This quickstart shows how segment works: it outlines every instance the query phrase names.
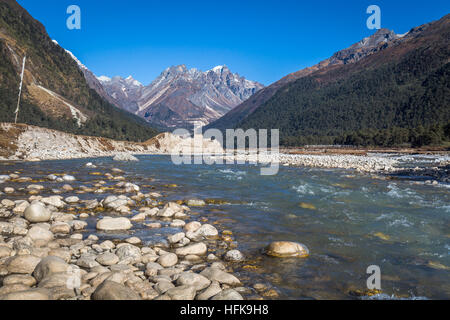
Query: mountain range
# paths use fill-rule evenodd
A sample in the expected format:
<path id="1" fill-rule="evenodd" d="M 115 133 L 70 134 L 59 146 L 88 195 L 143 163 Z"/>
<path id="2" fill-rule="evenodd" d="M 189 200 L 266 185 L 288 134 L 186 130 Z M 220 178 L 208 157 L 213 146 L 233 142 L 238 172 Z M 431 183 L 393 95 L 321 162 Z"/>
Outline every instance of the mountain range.
<path id="1" fill-rule="evenodd" d="M 394 146 L 442 144 L 450 142 L 450 14 L 441 19 L 418 27 L 401 36 L 387 29 L 382 29 L 314 66 L 290 74 L 267 87 L 233 73 L 225 66 L 218 66 L 205 72 L 180 65 L 167 68 L 150 84 L 145 86 L 131 76 L 127 78 L 96 76 L 71 53 L 49 37 L 43 25 L 36 20 L 14 0 L 0 0 L 0 121 L 13 122 L 23 57 L 27 56 L 24 78 L 24 87 L 19 122 L 80 134 L 109 137 L 115 139 L 143 141 L 158 133 L 154 128 L 165 130 L 182 127 L 191 128 L 194 122 L 208 124 L 207 128 L 280 129 L 281 143 L 286 146 L 297 146 L 307 144 L 336 144 Z"/>
<path id="2" fill-rule="evenodd" d="M 158 126 L 167 128 L 192 127 L 193 122 L 198 122 L 204 125 L 216 120 L 263 88 L 262 84 L 248 80 L 236 73 L 232 73 L 227 66 L 218 66 L 210 70 L 203 72 L 195 68 L 189 69 L 184 65 L 170 67 L 165 70 L 149 86 L 144 86 L 130 76 L 126 79 L 119 77 L 110 78 L 103 76 L 98 78 L 104 89 L 115 102 L 123 109 L 133 113 Z"/>

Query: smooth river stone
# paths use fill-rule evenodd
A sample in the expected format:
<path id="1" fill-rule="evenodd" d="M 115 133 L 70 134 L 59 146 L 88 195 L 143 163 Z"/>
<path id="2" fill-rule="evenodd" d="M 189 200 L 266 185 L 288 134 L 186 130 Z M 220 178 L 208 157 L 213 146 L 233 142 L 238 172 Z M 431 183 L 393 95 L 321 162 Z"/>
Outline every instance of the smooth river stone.
<path id="1" fill-rule="evenodd" d="M 221 292 L 217 295 L 212 298 L 211 300 L 224 300 L 228 301 L 235 300 L 244 300 L 242 296 L 236 291 L 232 289 L 228 289 Z"/>
<path id="2" fill-rule="evenodd" d="M 16 256 L 8 259 L 7 263 L 7 268 L 10 273 L 19 274 L 32 274 L 36 267 L 42 259 L 32 255 L 19 255 L 21 256 Z"/>
<path id="3" fill-rule="evenodd" d="M 36 223 L 47 222 L 51 219 L 51 215 L 50 211 L 46 209 L 44 205 L 37 203 L 29 206 L 25 209 L 24 214 L 25 219 L 29 221 L 29 222 Z"/>
<path id="4" fill-rule="evenodd" d="M 182 256 L 195 255 L 202 256 L 206 254 L 207 252 L 207 246 L 203 243 L 197 243 L 188 246 L 176 249 L 175 253 L 178 255 Z"/>
<path id="5" fill-rule="evenodd" d="M 41 260 L 39 264 L 36 267 L 33 273 L 34 278 L 39 282 L 45 278 L 53 274 L 66 272 L 69 268 L 69 265 L 62 259 L 58 257 L 54 256 L 50 256 Z"/>
<path id="6" fill-rule="evenodd" d="M 99 221 L 98 220 L 97 226 L 96 226 L 98 230 L 107 231 L 109 231 L 128 230 L 132 228 L 132 225 L 129 219 L 122 217 L 120 218 L 105 218 Z"/>
<path id="7" fill-rule="evenodd" d="M 158 262 L 161 266 L 166 267 L 171 267 L 175 266 L 178 262 L 178 258 L 176 254 L 172 253 L 168 253 L 163 255 L 158 259 Z"/>
<path id="8" fill-rule="evenodd" d="M 132 290 L 118 283 L 111 281 L 106 280 L 100 285 L 97 288 L 93 294 L 92 297 L 93 300 L 141 300 L 140 296 Z"/>
<path id="9" fill-rule="evenodd" d="M 291 257 L 305 258 L 309 256 L 309 252 L 308 248 L 304 245 L 299 243 L 291 242 L 286 242 L 280 241 L 282 242 L 274 242 L 269 245 L 266 249 L 266 254 L 270 256 L 282 258 Z"/>

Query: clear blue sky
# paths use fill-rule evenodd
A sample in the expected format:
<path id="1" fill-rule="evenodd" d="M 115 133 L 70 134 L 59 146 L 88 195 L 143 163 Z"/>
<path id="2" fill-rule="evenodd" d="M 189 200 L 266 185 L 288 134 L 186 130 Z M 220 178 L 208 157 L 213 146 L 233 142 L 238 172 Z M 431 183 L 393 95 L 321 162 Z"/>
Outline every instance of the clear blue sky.
<path id="1" fill-rule="evenodd" d="M 76 55 L 81 61 L 97 75 L 124 76 L 132 75 L 144 84 L 149 84 L 166 68 L 172 65 L 185 64 L 190 68 L 194 67 L 204 71 L 223 63 L 247 78 L 267 85 L 290 73 L 312 65 L 330 56 L 336 52 L 375 32 L 366 28 L 366 21 L 369 15 L 365 13 L 368 6 L 374 4 L 380 6 L 382 11 L 382 27 L 392 29 L 398 33 L 405 33 L 413 27 L 438 19 L 450 12 L 450 0 L 349 0 L 345 1 L 319 0 L 267 0 L 263 1 L 247 0 L 201 0 L 130 0 L 124 1 L 108 0 L 17 0 L 20 4 L 45 25 L 50 36 Z M 67 6 L 75 4 L 81 8 L 82 29 L 70 31 L 66 28 Z"/>

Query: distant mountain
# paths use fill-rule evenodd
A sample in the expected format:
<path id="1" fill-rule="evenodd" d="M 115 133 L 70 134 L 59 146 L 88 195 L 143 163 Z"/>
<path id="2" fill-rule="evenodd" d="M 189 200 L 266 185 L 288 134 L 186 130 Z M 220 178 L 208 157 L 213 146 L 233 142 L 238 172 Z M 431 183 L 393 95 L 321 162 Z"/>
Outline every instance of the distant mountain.
<path id="1" fill-rule="evenodd" d="M 288 84 L 326 68 L 343 65 L 352 64 L 357 62 L 366 57 L 383 50 L 390 46 L 396 40 L 400 39 L 405 35 L 396 35 L 394 32 L 387 29 L 380 29 L 372 36 L 364 39 L 348 48 L 338 52 L 329 58 L 312 67 L 306 68 L 291 74 L 263 89 L 247 100 L 216 121 L 207 126 L 207 128 L 217 128 L 223 130 L 229 128 L 233 128 L 274 96 L 279 89 Z"/>
<path id="2" fill-rule="evenodd" d="M 149 122 L 165 128 L 184 127 L 192 127 L 192 123 L 196 121 L 206 124 L 219 118 L 263 88 L 264 86 L 256 82 L 247 80 L 236 73 L 232 73 L 226 66 L 219 66 L 205 72 L 195 69 L 187 69 L 185 65 L 169 67 L 156 79 L 149 85 L 145 87 L 131 77 L 125 79 L 118 77 L 110 78 L 102 76 L 98 78 L 105 90 L 116 102 L 123 109 L 135 113 Z"/>
<path id="3" fill-rule="evenodd" d="M 118 76 L 111 78 L 104 76 L 102 76 L 97 78 L 99 82 L 104 89 L 107 93 L 110 99 L 112 99 L 118 107 L 130 112 L 135 113 L 139 110 L 138 103 L 139 100 L 142 95 L 142 92 L 144 87 L 141 83 L 136 80 L 131 76 L 125 79 Z"/>
<path id="4" fill-rule="evenodd" d="M 234 118 L 229 114 L 216 123 L 229 125 L 246 129 L 251 128 L 280 129 L 283 145 L 324 144 L 340 144 L 385 146 L 408 145 L 416 146 L 448 143 L 450 125 L 450 14 L 440 20 L 413 29 L 405 35 L 400 36 L 386 30 L 380 30 L 373 36 L 364 40 L 348 49 L 342 51 L 317 66 L 291 75 L 269 88 L 274 91 L 261 98 L 262 91 L 231 112 L 240 114 Z M 242 117 L 242 110 L 247 111 L 246 116 Z M 248 111 L 251 106 L 254 110 Z"/>
<path id="5" fill-rule="evenodd" d="M 13 122 L 17 99 L 23 57 L 27 55 L 27 60 L 24 79 L 23 97 L 18 122 L 50 128 L 72 133 L 107 137 L 115 139 L 141 141 L 149 139 L 157 133 L 154 129 L 150 128 L 147 123 L 134 115 L 118 109 L 105 100 L 108 96 L 94 76 L 73 55 L 62 48 L 54 41 L 50 39 L 43 25 L 35 19 L 14 0 L 0 0 L 0 121 Z M 96 86 L 96 91 L 90 88 Z"/>

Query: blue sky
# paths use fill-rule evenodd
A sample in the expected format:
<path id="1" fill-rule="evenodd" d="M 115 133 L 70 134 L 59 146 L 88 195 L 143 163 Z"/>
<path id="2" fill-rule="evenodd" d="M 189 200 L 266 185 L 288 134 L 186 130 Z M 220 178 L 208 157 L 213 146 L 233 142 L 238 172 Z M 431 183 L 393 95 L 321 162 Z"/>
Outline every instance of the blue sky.
<path id="1" fill-rule="evenodd" d="M 374 33 L 366 27 L 366 21 L 369 16 L 366 12 L 367 6 L 377 4 L 382 10 L 382 27 L 392 29 L 397 33 L 405 33 L 413 27 L 438 19 L 450 12 L 450 1 L 445 0 L 370 0 L 327 1 L 323 0 L 306 1 L 300 0 L 242 0 L 210 1 L 196 0 L 165 0 L 109 0 L 17 0 L 20 4 L 45 25 L 50 36 L 76 55 L 83 63 L 97 75 L 124 76 L 132 75 L 144 84 L 148 84 L 170 65 L 186 64 L 190 68 L 207 70 L 217 65 L 226 65 L 234 72 L 267 85 L 290 73 L 312 65 Z M 69 16 L 66 12 L 67 7 L 74 4 L 81 8 L 81 30 L 67 30 L 66 20 Z"/>

